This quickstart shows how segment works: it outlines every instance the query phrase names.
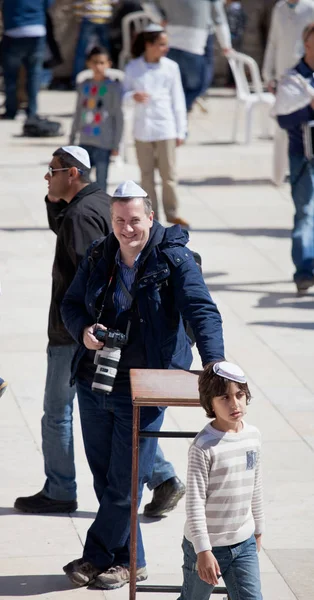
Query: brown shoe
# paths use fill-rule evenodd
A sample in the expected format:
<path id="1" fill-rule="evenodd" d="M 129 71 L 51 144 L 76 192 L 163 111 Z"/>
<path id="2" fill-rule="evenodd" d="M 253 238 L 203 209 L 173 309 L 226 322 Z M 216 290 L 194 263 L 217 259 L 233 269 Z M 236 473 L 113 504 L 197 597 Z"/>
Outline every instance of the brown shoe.
<path id="1" fill-rule="evenodd" d="M 182 226 L 184 228 L 189 229 L 190 227 L 189 223 L 183 219 L 179 217 L 168 217 L 167 220 L 168 223 L 175 224 Z"/>
<path id="2" fill-rule="evenodd" d="M 97 576 L 94 583 L 95 587 L 108 590 L 120 588 L 130 582 L 130 572 L 128 567 L 119 566 L 115 566 L 110 568 L 106 571 L 102 573 Z M 146 568 L 147 567 L 137 568 L 136 575 L 136 580 L 137 582 L 146 580 L 148 576 Z"/>
<path id="3" fill-rule="evenodd" d="M 63 570 L 68 577 L 71 581 L 71 582 L 80 587 L 82 586 L 86 586 L 94 582 L 95 578 L 102 572 L 96 568 L 89 562 L 85 562 L 83 558 L 72 561 L 63 567 Z"/>

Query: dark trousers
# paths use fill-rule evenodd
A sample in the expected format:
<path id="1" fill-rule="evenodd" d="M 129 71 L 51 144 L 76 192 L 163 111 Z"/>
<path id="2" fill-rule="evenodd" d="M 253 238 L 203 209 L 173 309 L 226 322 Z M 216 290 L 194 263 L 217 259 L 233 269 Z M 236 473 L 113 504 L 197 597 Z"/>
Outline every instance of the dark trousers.
<path id="1" fill-rule="evenodd" d="M 88 531 L 83 554 L 84 559 L 103 571 L 114 565 L 130 566 L 130 523 L 132 456 L 132 422 L 133 410 L 131 397 L 114 394 L 105 394 L 91 390 L 91 385 L 81 380 L 76 381 L 84 445 L 87 459 L 94 478 L 94 486 L 100 505 L 95 520 Z M 157 438 L 140 438 L 139 475 L 139 503 L 142 495 L 143 486 L 151 477 L 153 469 L 157 445 Z M 141 408 L 141 421 L 140 426 L 142 430 L 159 430 L 163 421 L 164 411 L 156 407 Z M 138 568 L 145 566 L 145 557 L 140 528 L 138 524 L 137 555 Z"/>
<path id="2" fill-rule="evenodd" d="M 90 157 L 91 166 L 95 167 L 96 173 L 96 180 L 100 187 L 106 192 L 107 186 L 107 180 L 108 172 L 110 161 L 111 150 L 90 145 L 81 145 L 88 153 Z"/>
<path id="3" fill-rule="evenodd" d="M 206 75 L 207 60 L 205 55 L 200 55 L 181 50 L 174 48 L 170 48 L 168 55 L 169 58 L 177 62 L 180 70 L 183 88 L 185 96 L 187 112 L 191 111 L 194 102 L 201 94 L 204 87 L 204 83 Z"/>
<path id="4" fill-rule="evenodd" d="M 14 38 L 4 35 L 2 42 L 1 52 L 6 98 L 5 103 L 6 113 L 9 118 L 14 118 L 18 110 L 17 93 L 17 84 L 18 76 L 21 66 L 25 66 L 27 76 L 26 81 L 28 104 L 27 112 L 28 116 L 34 116 L 37 112 L 37 96 L 39 89 L 45 43 L 45 37 L 30 37 Z"/>

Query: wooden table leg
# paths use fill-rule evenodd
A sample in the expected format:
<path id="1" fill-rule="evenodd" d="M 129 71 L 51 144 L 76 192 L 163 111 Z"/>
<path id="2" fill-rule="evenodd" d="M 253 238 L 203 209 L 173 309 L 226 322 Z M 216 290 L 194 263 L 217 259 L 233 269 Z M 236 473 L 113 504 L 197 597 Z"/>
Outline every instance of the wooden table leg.
<path id="1" fill-rule="evenodd" d="M 138 510 L 138 489 L 139 467 L 139 436 L 140 414 L 140 407 L 133 405 L 133 420 L 132 443 L 132 477 L 131 500 L 131 515 L 130 538 L 130 573 L 129 596 L 129 600 L 136 600 L 136 582 L 137 548 L 137 532 Z"/>

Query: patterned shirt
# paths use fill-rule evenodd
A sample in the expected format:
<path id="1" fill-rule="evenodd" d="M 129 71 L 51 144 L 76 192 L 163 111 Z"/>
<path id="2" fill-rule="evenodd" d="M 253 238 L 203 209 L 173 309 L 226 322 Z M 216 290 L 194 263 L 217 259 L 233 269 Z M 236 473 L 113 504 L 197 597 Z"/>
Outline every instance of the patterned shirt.
<path id="1" fill-rule="evenodd" d="M 112 15 L 112 0 L 74 0 L 73 5 L 74 13 L 79 19 L 85 18 L 94 23 L 104 23 L 109 21 Z"/>
<path id="2" fill-rule="evenodd" d="M 216 546 L 228 546 L 247 540 L 253 533 L 260 534 L 264 528 L 260 451 L 260 431 L 255 427 L 243 422 L 243 429 L 237 433 L 223 432 L 215 429 L 210 423 L 197 435 L 190 448 L 189 453 L 187 483 L 185 536 L 193 545 L 196 553 L 208 550 Z"/>
<path id="3" fill-rule="evenodd" d="M 122 312 L 128 310 L 132 306 L 132 301 L 131 297 L 127 296 L 119 280 L 119 276 L 120 277 L 125 287 L 132 296 L 132 288 L 135 281 L 136 275 L 138 270 L 138 266 L 141 253 L 139 253 L 134 262 L 133 267 L 129 267 L 122 262 L 120 249 L 118 249 L 115 259 L 117 266 L 117 271 L 118 275 L 116 282 L 116 286 L 114 296 L 114 302 L 116 310 L 118 315 Z"/>

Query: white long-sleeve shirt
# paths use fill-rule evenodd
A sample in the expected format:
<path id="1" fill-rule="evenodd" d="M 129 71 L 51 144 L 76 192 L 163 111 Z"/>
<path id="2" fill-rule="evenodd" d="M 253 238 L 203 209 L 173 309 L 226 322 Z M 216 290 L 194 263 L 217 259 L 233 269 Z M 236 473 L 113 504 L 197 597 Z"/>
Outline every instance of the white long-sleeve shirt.
<path id="1" fill-rule="evenodd" d="M 175 62 L 163 56 L 158 63 L 147 63 L 142 56 L 129 62 L 126 67 L 123 85 L 125 97 L 131 96 L 136 92 L 145 92 L 150 95 L 148 101 L 144 103 L 135 102 L 133 131 L 135 140 L 148 142 L 171 139 L 185 139 L 187 127 L 186 106 L 179 68 Z"/>
<path id="2" fill-rule="evenodd" d="M 311 0 L 300 0 L 293 9 L 289 7 L 286 0 L 281 0 L 273 8 L 270 28 L 267 43 L 262 71 L 264 80 L 269 83 L 272 80 L 279 80 L 286 70 L 295 66 L 304 53 L 304 47 L 302 37 L 303 29 L 309 24 L 314 21 L 314 2 Z"/>
<path id="3" fill-rule="evenodd" d="M 227 433 L 217 430 L 209 423 L 196 437 L 189 450 L 186 502 L 186 512 L 187 518 L 185 526 L 184 535 L 193 545 L 196 553 L 212 549 L 217 546 L 227 546 L 245 541 L 254 533 L 261 534 L 264 528 L 264 518 L 262 496 L 262 487 L 260 453 L 260 434 L 257 428 L 243 422 L 243 429 L 237 433 Z"/>

